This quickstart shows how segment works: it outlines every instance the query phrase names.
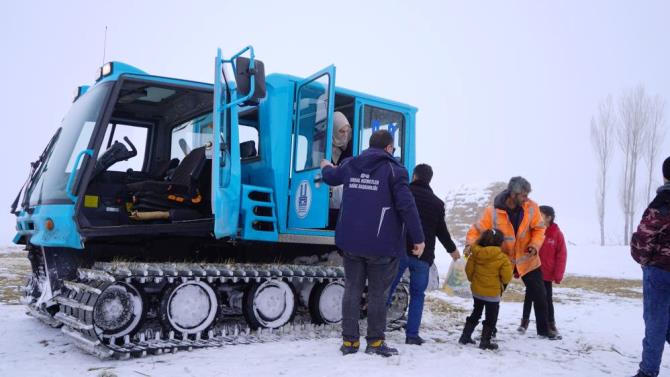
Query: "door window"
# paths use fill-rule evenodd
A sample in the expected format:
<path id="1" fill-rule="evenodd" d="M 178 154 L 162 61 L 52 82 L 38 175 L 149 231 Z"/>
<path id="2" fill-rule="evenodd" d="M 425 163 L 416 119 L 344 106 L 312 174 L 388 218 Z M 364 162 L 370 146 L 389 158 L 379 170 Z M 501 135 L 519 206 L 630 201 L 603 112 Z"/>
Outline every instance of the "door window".
<path id="1" fill-rule="evenodd" d="M 299 91 L 297 104 L 298 108 L 297 129 L 295 152 L 295 171 L 300 171 L 319 168 L 320 161 L 326 157 L 328 117 L 329 96 L 328 91 L 330 79 L 330 75 L 326 74 L 302 86 Z"/>

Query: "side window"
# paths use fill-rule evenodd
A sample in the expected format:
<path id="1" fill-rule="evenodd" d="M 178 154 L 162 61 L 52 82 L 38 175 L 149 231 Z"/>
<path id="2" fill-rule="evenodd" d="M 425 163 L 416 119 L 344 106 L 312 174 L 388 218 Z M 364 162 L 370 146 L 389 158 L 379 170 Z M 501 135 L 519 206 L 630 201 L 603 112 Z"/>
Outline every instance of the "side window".
<path id="1" fill-rule="evenodd" d="M 172 129 L 171 140 L 171 146 L 170 159 L 176 158 L 181 160 L 192 150 L 200 147 L 209 143 L 213 143 L 213 134 L 212 113 L 199 117 L 181 124 Z M 206 150 L 207 158 L 211 158 L 212 148 Z"/>
<path id="2" fill-rule="evenodd" d="M 363 121 L 361 129 L 360 146 L 360 151 L 366 150 L 369 146 L 369 139 L 373 132 L 380 130 L 387 130 L 394 136 L 394 157 L 398 160 L 402 162 L 402 147 L 404 143 L 404 117 L 401 113 L 367 105 L 365 105 L 363 112 Z"/>
<path id="3" fill-rule="evenodd" d="M 124 144 L 130 151 L 130 146 L 125 142 L 124 137 L 126 137 L 130 140 L 137 150 L 137 155 L 125 161 L 119 161 L 107 169 L 109 171 L 126 172 L 129 168 L 135 171 L 142 171 L 144 166 L 148 135 L 148 127 L 137 126 L 115 123 L 110 123 L 107 128 L 102 146 L 107 149 L 117 141 Z"/>
<path id="4" fill-rule="evenodd" d="M 330 76 L 326 74 L 302 86 L 298 94 L 298 111 L 297 128 L 295 151 L 295 171 L 300 171 L 318 168 L 321 160 L 325 158 L 326 154 L 328 115 L 328 91 Z"/>

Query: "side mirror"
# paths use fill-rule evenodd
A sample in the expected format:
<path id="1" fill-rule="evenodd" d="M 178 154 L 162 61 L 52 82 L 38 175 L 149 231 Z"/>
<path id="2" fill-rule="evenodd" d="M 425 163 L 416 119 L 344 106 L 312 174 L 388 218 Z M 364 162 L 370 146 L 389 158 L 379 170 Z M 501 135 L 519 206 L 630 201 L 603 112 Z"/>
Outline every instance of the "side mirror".
<path id="1" fill-rule="evenodd" d="M 251 87 L 251 78 L 253 75 L 255 82 L 252 100 L 257 100 L 265 97 L 266 93 L 264 66 L 263 62 L 257 59 L 254 59 L 254 67 L 253 71 L 249 69 L 250 59 L 245 57 L 238 57 L 235 61 L 235 79 L 239 96 L 243 97 L 249 94 Z"/>

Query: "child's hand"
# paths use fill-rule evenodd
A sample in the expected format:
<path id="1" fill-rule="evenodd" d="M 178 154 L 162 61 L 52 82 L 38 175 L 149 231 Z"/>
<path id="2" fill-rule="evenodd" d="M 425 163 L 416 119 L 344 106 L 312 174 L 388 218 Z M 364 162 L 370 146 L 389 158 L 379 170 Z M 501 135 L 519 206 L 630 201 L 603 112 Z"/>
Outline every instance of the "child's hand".
<path id="1" fill-rule="evenodd" d="M 471 255 L 472 254 L 471 247 L 470 245 L 466 245 L 464 249 L 463 254 L 466 258 L 469 258 Z"/>

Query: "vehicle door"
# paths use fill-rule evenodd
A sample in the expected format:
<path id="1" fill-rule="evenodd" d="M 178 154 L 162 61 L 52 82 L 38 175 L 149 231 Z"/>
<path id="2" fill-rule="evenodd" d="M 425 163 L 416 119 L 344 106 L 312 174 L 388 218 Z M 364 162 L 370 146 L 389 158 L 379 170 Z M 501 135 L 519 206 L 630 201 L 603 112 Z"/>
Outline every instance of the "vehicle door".
<path id="1" fill-rule="evenodd" d="M 297 84 L 295 97 L 294 108 L 293 156 L 291 170 L 288 221 L 289 228 L 315 229 L 326 228 L 328 221 L 329 199 L 329 186 L 323 182 L 320 166 L 321 160 L 325 159 L 330 161 L 332 152 L 332 117 L 334 105 L 334 98 L 335 66 L 329 66 Z"/>

